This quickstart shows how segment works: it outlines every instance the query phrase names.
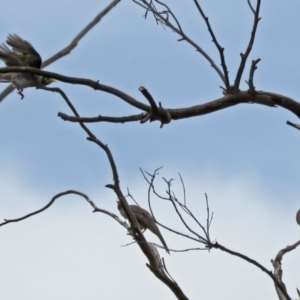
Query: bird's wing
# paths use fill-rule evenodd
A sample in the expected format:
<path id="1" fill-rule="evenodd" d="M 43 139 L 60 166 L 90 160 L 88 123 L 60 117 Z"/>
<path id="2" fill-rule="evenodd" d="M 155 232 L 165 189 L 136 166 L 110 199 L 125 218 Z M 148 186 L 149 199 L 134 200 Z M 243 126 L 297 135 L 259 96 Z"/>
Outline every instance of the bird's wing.
<path id="1" fill-rule="evenodd" d="M 26 63 L 23 61 L 15 54 L 4 44 L 0 44 L 0 59 L 4 61 L 7 66 L 26 66 Z"/>
<path id="2" fill-rule="evenodd" d="M 147 219 L 144 214 L 143 211 L 146 211 L 140 207 L 136 205 L 130 205 L 130 207 L 137 220 L 138 224 L 140 225 L 140 229 L 143 230 L 148 228 L 148 224 Z"/>
<path id="3" fill-rule="evenodd" d="M 155 222 L 153 216 L 146 210 L 142 208 L 135 205 L 132 205 L 130 206 L 137 219 L 138 222 L 142 230 L 143 229 L 148 229 L 156 235 L 160 240 L 164 247 L 168 254 L 169 253 L 170 253 L 166 243 L 163 238 L 158 227 Z"/>
<path id="4" fill-rule="evenodd" d="M 37 51 L 34 48 L 28 41 L 24 40 L 17 35 L 15 34 L 9 34 L 6 43 L 12 47 L 12 52 L 20 59 L 25 62 L 27 66 L 40 69 L 42 61 L 41 57 Z"/>

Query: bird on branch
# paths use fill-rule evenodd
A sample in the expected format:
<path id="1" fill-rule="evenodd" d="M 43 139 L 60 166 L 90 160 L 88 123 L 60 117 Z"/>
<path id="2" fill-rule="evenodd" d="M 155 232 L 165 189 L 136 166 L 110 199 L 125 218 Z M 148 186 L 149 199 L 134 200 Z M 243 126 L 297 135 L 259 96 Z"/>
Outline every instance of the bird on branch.
<path id="1" fill-rule="evenodd" d="M 163 238 L 157 225 L 156 224 L 154 219 L 152 215 L 146 210 L 136 205 L 129 205 L 129 206 L 137 221 L 141 231 L 146 231 L 144 230 L 148 229 L 158 237 L 163 245 L 167 253 L 170 254 L 170 252 Z M 127 213 L 125 211 L 121 202 L 117 201 L 118 210 L 119 210 L 121 215 L 125 218 L 128 219 Z"/>
<path id="2" fill-rule="evenodd" d="M 0 44 L 0 59 L 9 67 L 30 67 L 39 69 L 41 68 L 42 60 L 40 55 L 28 41 L 24 40 L 15 34 L 9 34 L 7 38 L 6 43 L 13 49 L 11 49 L 4 43 Z M 2 73 L 0 76 L 0 82 L 10 82 L 17 90 L 22 99 L 24 98 L 23 89 L 29 87 L 38 87 L 42 85 L 46 86 L 51 83 L 55 82 L 55 79 L 29 73 Z"/>

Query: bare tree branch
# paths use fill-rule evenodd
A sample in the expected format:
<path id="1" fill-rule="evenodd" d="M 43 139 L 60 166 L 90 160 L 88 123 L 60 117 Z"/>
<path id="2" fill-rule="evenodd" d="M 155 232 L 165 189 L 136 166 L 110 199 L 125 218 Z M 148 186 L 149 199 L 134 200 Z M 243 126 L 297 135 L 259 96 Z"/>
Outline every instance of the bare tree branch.
<path id="1" fill-rule="evenodd" d="M 96 117 L 80 117 L 80 118 L 72 116 L 67 115 L 63 113 L 59 112 L 58 115 L 61 118 L 66 121 L 73 122 L 93 123 L 97 122 L 101 122 L 120 123 L 125 123 L 129 122 L 140 121 L 145 118 L 146 114 L 144 113 L 143 113 L 136 115 L 127 116 L 123 117 L 119 117 L 103 116 L 100 115 Z"/>
<path id="2" fill-rule="evenodd" d="M 148 2 L 145 0 L 132 0 L 133 2 L 142 7 L 148 12 L 149 10 L 155 16 L 156 20 L 157 20 L 161 21 L 159 22 L 170 28 L 182 38 L 178 41 L 180 41 L 184 40 L 194 47 L 197 51 L 203 55 L 205 59 L 209 62 L 212 67 L 217 73 L 221 79 L 225 86 L 226 86 L 226 81 L 224 75 L 220 69 L 217 66 L 210 56 L 196 43 L 190 38 L 186 35 L 180 26 L 178 26 L 178 21 L 176 18 L 174 19 L 176 24 L 175 26 L 169 19 L 169 14 L 174 17 L 174 15 L 170 9 L 166 10 L 167 11 L 158 12 L 154 6 L 153 8 L 152 1 Z M 145 4 L 143 6 L 140 2 L 140 1 Z M 157 2 L 161 4 L 160 0 L 155 2 Z M 165 3 L 164 6 L 166 7 Z M 163 16 L 166 15 L 166 17 Z"/>
<path id="3" fill-rule="evenodd" d="M 252 93 L 256 93 L 255 87 L 254 84 L 254 73 L 257 68 L 257 65 L 260 60 L 261 59 L 256 59 L 258 60 L 252 60 L 252 63 L 249 75 L 249 80 L 245 82 L 248 84 L 249 88 L 249 92 Z"/>
<path id="4" fill-rule="evenodd" d="M 300 124 L 296 124 L 289 121 L 287 121 L 286 124 L 287 124 L 299 130 L 300 130 Z"/>
<path id="5" fill-rule="evenodd" d="M 207 251 L 208 249 L 207 245 L 211 244 L 209 233 L 193 214 L 187 206 L 179 201 L 171 190 L 171 185 L 172 179 L 170 180 L 163 179 L 167 185 L 167 189 L 166 192 L 167 196 L 165 197 L 158 193 L 155 188 L 154 182 L 158 173 L 161 168 L 157 168 L 152 174 L 141 170 L 142 175 L 149 185 L 148 194 L 148 204 L 152 215 L 155 219 L 151 206 L 151 200 L 150 202 L 151 197 L 150 190 L 159 198 L 163 200 L 171 202 L 176 213 L 180 219 L 185 228 L 195 237 L 189 235 L 178 231 L 166 226 L 155 220 L 157 224 L 158 224 L 169 231 L 181 236 L 192 240 L 205 245 Z M 179 210 L 178 207 L 181 209 L 200 227 L 204 234 L 204 236 L 198 233 L 190 227 Z M 207 218 L 211 218 L 208 215 Z M 148 176 L 147 178 L 146 173 Z"/>
<path id="6" fill-rule="evenodd" d="M 228 71 L 225 60 L 224 52 L 224 48 L 220 46 L 220 45 L 217 40 L 209 22 L 209 18 L 206 16 L 205 15 L 202 9 L 197 0 L 194 0 L 194 2 L 198 10 L 205 22 L 207 26 L 209 32 L 212 38 L 212 40 L 216 46 L 219 52 L 221 63 L 221 65 L 223 69 L 223 73 L 225 77 L 225 86 L 227 91 L 230 91 L 230 81 L 228 75 L 229 72 Z"/>
<path id="7" fill-rule="evenodd" d="M 240 83 L 246 63 L 248 57 L 252 49 L 254 42 L 258 24 L 259 20 L 260 20 L 259 15 L 261 0 L 257 0 L 257 4 L 254 16 L 253 25 L 253 26 L 250 39 L 245 53 L 241 53 L 241 60 L 239 68 L 237 72 L 234 84 L 234 89 L 235 91 L 239 91 Z"/>
<path id="8" fill-rule="evenodd" d="M 206 199 L 207 214 L 206 223 L 206 228 L 201 224 L 188 208 L 188 207 L 182 204 L 171 191 L 171 182 L 174 180 L 164 180 L 167 185 L 167 189 L 166 191 L 167 197 L 162 197 L 155 189 L 154 182 L 155 178 L 158 174 L 158 169 L 151 174 L 147 173 L 150 178 L 150 181 L 146 176 L 144 172 L 141 172 L 149 185 L 148 196 L 148 200 L 151 210 L 150 199 L 150 190 L 152 190 L 155 195 L 162 199 L 171 201 L 175 209 L 176 213 L 187 230 L 197 237 L 199 242 L 205 245 L 205 249 L 208 250 L 213 248 L 218 249 L 232 255 L 236 256 L 257 267 L 269 276 L 273 281 L 278 292 L 283 297 L 279 300 L 291 300 L 281 279 L 282 272 L 281 269 L 281 261 L 283 256 L 286 252 L 294 250 L 299 244 L 300 246 L 300 241 L 291 246 L 289 246 L 279 252 L 274 262 L 272 262 L 276 271 L 275 271 L 273 275 L 272 271 L 267 270 L 266 268 L 255 260 L 245 255 L 235 251 L 231 250 L 217 242 L 211 242 L 209 230 L 211 225 L 212 215 L 210 212 L 209 208 L 207 195 L 205 193 Z M 192 229 L 187 223 L 178 209 L 177 205 L 181 208 L 192 218 L 205 234 L 205 237 L 203 237 Z M 191 248 L 193 249 L 179 250 L 172 250 L 180 252 L 195 250 L 201 250 L 198 248 Z M 169 230 L 169 228 L 156 222 L 165 228 Z M 174 233 L 181 235 L 183 234 L 179 232 Z M 174 232 L 173 230 L 170 231 Z"/>
<path id="9" fill-rule="evenodd" d="M 254 15 L 255 13 L 255 11 L 252 6 L 250 0 L 247 0 L 248 4 L 250 8 L 253 13 Z"/>
<path id="10" fill-rule="evenodd" d="M 253 104 L 254 103 L 273 107 L 280 106 L 292 112 L 298 117 L 300 117 L 300 103 L 288 97 L 279 94 L 263 91 L 258 91 L 254 94 L 248 91 L 240 91 L 236 93 L 227 94 L 220 98 L 204 104 L 178 109 L 165 109 L 171 117 L 171 120 L 175 120 L 203 115 L 243 103 Z M 96 90 L 100 90 L 116 96 L 132 106 L 142 110 L 147 113 L 151 113 L 151 107 L 140 102 L 123 92 L 115 88 L 101 84 L 97 81 L 82 78 L 70 77 L 51 72 L 49 72 L 33 68 L 25 67 L 9 67 L 5 68 L 0 68 L 0 73 L 19 72 L 23 73 L 28 72 L 33 74 L 45 76 L 49 78 L 53 78 L 68 83 L 88 86 Z"/>
<path id="11" fill-rule="evenodd" d="M 112 87 L 104 85 L 99 83 L 99 81 L 94 81 L 89 79 L 72 77 L 66 76 L 56 73 L 37 69 L 28 67 L 6 67 L 4 68 L 0 68 L 0 73 L 20 72 L 21 73 L 31 73 L 37 75 L 41 75 L 50 78 L 56 79 L 65 83 L 82 85 L 91 87 L 95 90 L 100 90 L 116 96 L 120 98 L 132 106 L 147 112 L 151 112 L 151 107 L 148 106 L 136 100 L 125 93 Z"/>
<path id="12" fill-rule="evenodd" d="M 282 260 L 284 255 L 289 252 L 297 248 L 300 244 L 300 240 L 290 246 L 286 246 L 284 249 L 280 250 L 276 256 L 275 260 L 271 260 L 272 263 L 274 268 L 274 275 L 277 280 L 277 284 L 275 284 L 276 291 L 280 300 L 287 300 L 291 299 L 287 297 L 287 292 L 286 287 L 283 281 L 282 280 L 282 273 L 283 275 L 282 266 Z M 282 292 L 285 291 L 285 293 Z"/>
<path id="13" fill-rule="evenodd" d="M 106 187 L 112 189 L 115 193 L 123 206 L 127 215 L 131 226 L 130 230 L 135 240 L 147 258 L 150 263 L 146 265 L 153 273 L 156 277 L 167 285 L 172 291 L 178 299 L 186 300 L 188 299 L 180 288 L 175 281 L 171 278 L 167 274 L 162 266 L 161 260 L 155 247 L 148 243 L 140 229 L 135 216 L 132 212 L 127 202 L 125 197 L 122 192 L 120 186 L 119 177 L 116 165 L 112 154 L 108 146 L 101 141 L 88 129 L 84 123 L 80 122 L 79 124 L 81 127 L 88 135 L 87 140 L 91 141 L 98 145 L 105 153 L 109 162 L 110 166 L 113 176 L 113 184 L 107 184 Z M 46 87 L 42 89 L 56 92 L 60 94 L 66 102 L 76 117 L 80 117 L 74 106 L 63 91 L 57 88 L 48 88 Z"/>
<path id="14" fill-rule="evenodd" d="M 291 299 L 284 288 L 282 286 L 275 275 L 270 271 L 268 270 L 263 266 L 261 264 L 245 255 L 238 252 L 233 251 L 223 246 L 217 242 L 210 244 L 211 248 L 219 249 L 230 254 L 241 258 L 249 263 L 254 265 L 260 269 L 270 277 L 273 281 L 276 287 L 278 287 L 283 294 L 286 298 L 287 300 L 291 300 Z"/>
<path id="15" fill-rule="evenodd" d="M 159 102 L 159 108 L 156 104 L 152 96 L 148 91 L 147 89 L 142 86 L 139 89 L 139 90 L 144 96 L 148 101 L 151 107 L 151 113 L 142 120 L 141 119 L 141 123 L 143 123 L 149 119 L 151 121 L 150 122 L 154 120 L 160 120 L 161 124 L 160 128 L 161 127 L 162 128 L 164 124 L 167 124 L 171 122 L 171 117 L 167 110 L 163 108 L 161 102 Z"/>
<path id="16" fill-rule="evenodd" d="M 85 194 L 81 192 L 73 190 L 67 190 L 69 191 L 62 192 L 58 194 L 53 197 L 52 198 L 48 204 L 47 204 L 42 208 L 26 215 L 19 218 L 11 219 L 4 219 L 4 222 L 0 223 L 0 227 L 6 225 L 10 223 L 17 222 L 21 221 L 38 214 L 46 210 L 47 209 L 59 198 L 66 195 L 74 194 L 82 197 L 94 208 L 94 212 L 101 212 L 110 216 L 113 218 L 123 226 L 126 228 L 125 223 L 127 226 L 126 222 L 121 221 L 116 215 L 112 213 L 102 209 L 98 208 L 92 200 Z"/>

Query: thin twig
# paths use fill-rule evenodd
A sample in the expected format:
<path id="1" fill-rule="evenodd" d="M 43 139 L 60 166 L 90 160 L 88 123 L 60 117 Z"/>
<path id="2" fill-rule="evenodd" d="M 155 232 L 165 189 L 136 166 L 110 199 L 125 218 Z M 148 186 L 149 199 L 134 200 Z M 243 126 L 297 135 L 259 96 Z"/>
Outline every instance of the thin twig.
<path id="1" fill-rule="evenodd" d="M 210 24 L 209 19 L 204 13 L 202 9 L 197 0 L 194 0 L 194 2 L 198 10 L 205 22 L 207 26 L 209 32 L 212 38 L 212 40 L 216 46 L 219 52 L 221 63 L 221 65 L 223 69 L 223 73 L 225 77 L 225 86 L 227 91 L 231 90 L 230 89 L 230 81 L 228 75 L 229 72 L 228 71 L 227 66 L 225 60 L 224 52 L 224 48 L 220 46 L 220 45 L 217 40 L 213 31 Z"/>
<path id="2" fill-rule="evenodd" d="M 209 62 L 211 66 L 217 73 L 221 79 L 224 84 L 225 85 L 226 85 L 226 81 L 224 76 L 222 72 L 218 67 L 213 60 L 201 47 L 185 34 L 181 28 L 177 28 L 175 25 L 170 22 L 168 18 L 165 17 L 160 13 L 158 11 L 151 8 L 150 3 L 144 0 L 140 1 L 145 4 L 146 5 L 142 5 L 139 1 L 135 0 L 133 0 L 133 2 L 142 7 L 147 9 L 153 13 L 156 16 L 168 27 L 174 32 L 178 34 L 181 38 L 179 41 L 184 40 L 194 47 L 205 59 Z"/>
<path id="3" fill-rule="evenodd" d="M 257 68 L 257 66 L 258 62 L 262 59 L 255 59 L 257 60 L 252 60 L 252 62 L 249 74 L 249 81 L 246 81 L 246 83 L 248 83 L 249 88 L 249 92 L 251 93 L 255 93 L 254 78 L 254 73 Z"/>
<path id="4" fill-rule="evenodd" d="M 300 130 L 300 124 L 296 124 L 289 121 L 287 121 L 286 124 L 287 124 L 299 130 Z"/>
<path id="5" fill-rule="evenodd" d="M 247 0 L 248 4 L 250 8 L 253 13 L 254 15 L 255 13 L 255 11 L 252 5 L 251 4 L 250 0 Z"/>
<path id="6" fill-rule="evenodd" d="M 247 59 L 252 49 L 254 42 L 257 29 L 259 20 L 260 20 L 259 14 L 260 8 L 261 0 L 257 0 L 257 4 L 254 16 L 253 25 L 249 42 L 246 50 L 244 54 L 243 53 L 239 54 L 241 55 L 241 60 L 240 65 L 237 72 L 234 84 L 234 90 L 237 91 L 239 90 L 241 78 L 246 64 Z"/>

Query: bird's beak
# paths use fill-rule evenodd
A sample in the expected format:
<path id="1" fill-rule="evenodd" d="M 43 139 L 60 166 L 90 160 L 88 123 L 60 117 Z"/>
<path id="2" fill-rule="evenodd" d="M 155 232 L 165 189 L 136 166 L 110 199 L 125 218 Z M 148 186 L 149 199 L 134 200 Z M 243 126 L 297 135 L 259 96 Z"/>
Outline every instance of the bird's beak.
<path id="1" fill-rule="evenodd" d="M 52 78 L 49 78 L 49 83 L 57 82 L 56 81 L 56 80 Z"/>

